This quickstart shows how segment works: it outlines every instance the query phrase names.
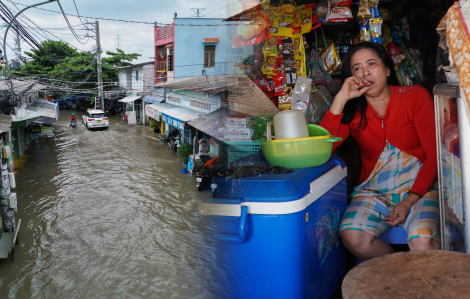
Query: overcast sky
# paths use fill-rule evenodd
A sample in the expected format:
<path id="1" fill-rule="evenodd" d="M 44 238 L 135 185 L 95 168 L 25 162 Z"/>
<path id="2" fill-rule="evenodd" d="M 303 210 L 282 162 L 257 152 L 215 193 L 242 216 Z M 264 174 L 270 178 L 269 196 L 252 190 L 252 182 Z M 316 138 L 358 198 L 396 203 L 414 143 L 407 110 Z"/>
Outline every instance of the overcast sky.
<path id="1" fill-rule="evenodd" d="M 180 18 L 189 17 L 194 13 L 189 8 L 207 8 L 202 13 L 209 17 L 225 18 L 229 14 L 227 7 L 234 7 L 234 3 L 239 4 L 239 0 L 75 0 L 79 12 L 83 22 L 86 18 L 90 23 L 96 20 L 87 17 L 95 17 L 147 22 L 172 23 L 175 11 Z M 153 60 L 154 53 L 153 46 L 153 25 L 99 20 L 101 37 L 101 45 L 104 51 L 113 51 L 117 46 L 117 37 L 119 33 L 121 48 L 127 53 L 138 53 L 143 55 L 137 60 L 132 63 L 138 63 Z M 60 38 L 81 50 L 87 50 L 97 43 L 90 38 L 84 45 L 77 41 L 69 30 L 62 14 L 45 11 L 33 8 L 22 13 L 40 27 L 46 28 Z M 76 15 L 77 11 L 72 0 L 60 0 L 65 13 Z M 82 23 L 78 17 L 67 16 L 73 28 L 79 29 L 84 26 L 78 26 Z M 59 5 L 55 1 L 38 7 L 56 11 L 60 11 Z M 11 0 L 28 6 L 42 1 L 41 0 Z M 10 30 L 8 36 L 7 43 L 13 48 L 14 31 Z M 18 11 L 12 2 L 6 0 L 0 0 L 14 11 Z M 45 39 L 33 30 L 29 29 L 30 34 L 36 34 L 36 39 L 40 41 Z M 22 41 L 22 52 L 29 50 L 29 45 Z M 22 23 L 33 27 L 34 25 L 21 18 Z M 87 31 L 77 30 L 77 34 L 84 35 Z M 9 58 L 13 57 L 12 51 L 8 49 Z M 4 28 L 0 33 L 3 39 Z M 16 4 L 20 9 L 26 7 Z M 52 36 L 51 39 L 58 39 Z"/>

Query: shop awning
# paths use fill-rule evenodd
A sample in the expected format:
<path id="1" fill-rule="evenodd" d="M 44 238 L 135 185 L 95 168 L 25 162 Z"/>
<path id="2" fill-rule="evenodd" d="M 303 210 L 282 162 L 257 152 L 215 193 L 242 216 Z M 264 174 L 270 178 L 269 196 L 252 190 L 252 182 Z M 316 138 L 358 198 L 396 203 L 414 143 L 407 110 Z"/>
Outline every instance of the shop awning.
<path id="1" fill-rule="evenodd" d="M 165 45 L 165 48 L 169 48 L 173 47 L 173 43 L 172 43 Z"/>
<path id="2" fill-rule="evenodd" d="M 119 102 L 128 103 L 133 102 L 141 98 L 143 96 L 129 96 L 124 98 L 120 100 L 119 101 Z"/>
<path id="3" fill-rule="evenodd" d="M 219 109 L 202 117 L 192 121 L 189 121 L 187 124 L 215 138 L 219 139 L 223 139 L 223 133 L 218 131 L 220 127 L 221 129 L 224 125 L 225 118 L 231 114 L 227 109 L 223 110 Z"/>
<path id="4" fill-rule="evenodd" d="M 179 107 L 168 103 L 155 103 L 157 104 L 152 104 L 145 106 L 145 111 L 146 115 L 150 117 L 158 120 L 160 115 L 162 115 L 162 113 L 168 110 Z"/>
<path id="5" fill-rule="evenodd" d="M 169 109 L 163 112 L 162 113 L 162 120 L 170 125 L 184 131 L 184 126 L 185 122 L 188 122 L 199 118 L 206 115 L 207 113 L 196 111 L 189 108 L 176 106 L 176 108 Z"/>
<path id="6" fill-rule="evenodd" d="M 157 89 L 150 94 L 145 96 L 142 100 L 146 103 L 151 103 L 153 104 L 163 102 L 161 101 L 165 100 L 164 93 L 164 89 Z"/>
<path id="7" fill-rule="evenodd" d="M 233 85 L 231 78 L 215 76 L 199 76 L 185 78 L 181 78 L 170 81 L 163 83 L 157 84 L 156 87 L 170 88 L 177 90 L 184 90 L 199 91 L 209 93 L 216 93 L 228 90 L 230 85 Z"/>
<path id="8" fill-rule="evenodd" d="M 51 125 L 58 118 L 59 112 L 58 107 L 58 103 L 54 103 L 41 99 L 35 99 L 32 104 L 26 107 L 22 107 L 18 109 L 16 115 L 12 115 L 12 122 L 20 122 L 28 119 L 28 123 L 42 125 Z"/>

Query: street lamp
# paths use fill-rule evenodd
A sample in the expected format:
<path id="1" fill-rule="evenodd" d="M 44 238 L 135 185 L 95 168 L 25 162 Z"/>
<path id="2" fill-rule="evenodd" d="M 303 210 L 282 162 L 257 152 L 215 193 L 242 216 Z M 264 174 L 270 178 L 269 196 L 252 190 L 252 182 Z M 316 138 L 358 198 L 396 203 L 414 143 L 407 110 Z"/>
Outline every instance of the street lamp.
<path id="1" fill-rule="evenodd" d="M 8 79 L 10 82 L 12 92 L 13 94 L 14 90 L 13 84 L 11 80 L 11 75 L 10 66 L 8 62 L 6 47 L 6 44 L 7 34 L 10 27 L 13 22 L 21 13 L 30 8 L 57 1 L 58 0 L 49 0 L 47 1 L 46 1 L 28 6 L 18 12 L 11 20 L 8 24 L 4 35 L 3 45 L 3 49 L 4 57 L 7 68 L 8 75 Z"/>

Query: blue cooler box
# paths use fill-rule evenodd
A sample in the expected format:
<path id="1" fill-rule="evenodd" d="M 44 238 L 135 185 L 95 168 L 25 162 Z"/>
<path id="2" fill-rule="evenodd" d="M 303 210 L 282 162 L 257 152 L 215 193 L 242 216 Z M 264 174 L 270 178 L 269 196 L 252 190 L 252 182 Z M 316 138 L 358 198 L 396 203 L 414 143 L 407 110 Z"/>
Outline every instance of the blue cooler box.
<path id="1" fill-rule="evenodd" d="M 339 237 L 339 224 L 347 205 L 346 166 L 338 157 L 332 155 L 328 162 L 318 167 L 299 169 L 287 174 L 266 174 L 233 180 L 220 178 L 214 180 L 212 185 L 214 198 L 203 202 L 199 207 L 199 214 L 203 215 L 204 225 L 207 235 L 214 243 L 217 248 L 217 265 L 222 269 L 220 279 L 225 282 L 223 286 L 223 293 L 229 298 L 330 298 L 345 274 L 345 251 Z"/>

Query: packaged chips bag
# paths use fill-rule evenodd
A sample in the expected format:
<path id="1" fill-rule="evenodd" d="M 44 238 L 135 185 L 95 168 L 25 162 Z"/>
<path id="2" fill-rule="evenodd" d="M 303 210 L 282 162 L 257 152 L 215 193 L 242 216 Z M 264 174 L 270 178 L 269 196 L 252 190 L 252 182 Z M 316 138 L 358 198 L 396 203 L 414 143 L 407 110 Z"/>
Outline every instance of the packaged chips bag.
<path id="1" fill-rule="evenodd" d="M 376 18 L 372 19 L 373 18 L 369 19 L 370 27 L 370 40 L 377 43 L 382 44 L 382 28 L 383 20 L 380 18 Z"/>
<path id="2" fill-rule="evenodd" d="M 302 5 L 297 7 L 294 10 L 294 16 L 293 29 L 293 33 L 294 35 L 300 33 L 302 29 L 302 26 L 303 14 L 306 6 Z"/>
<path id="3" fill-rule="evenodd" d="M 360 33 L 360 42 L 363 42 L 370 41 L 370 30 L 369 19 L 363 19 L 359 21 Z"/>
<path id="4" fill-rule="evenodd" d="M 330 75 L 333 75 L 336 71 L 338 69 L 341 67 L 341 61 L 334 45 L 334 43 L 332 43 L 321 53 L 321 57 L 326 70 Z"/>
<path id="5" fill-rule="evenodd" d="M 328 12 L 326 20 L 326 22 L 347 22 L 348 20 L 353 18 L 353 16 L 350 7 L 351 9 L 351 0 L 329 0 L 328 3 Z"/>
<path id="6" fill-rule="evenodd" d="M 279 74 L 273 75 L 272 79 L 274 90 L 274 95 L 277 96 L 283 96 L 287 94 L 286 85 L 285 75 L 283 73 Z"/>
<path id="7" fill-rule="evenodd" d="M 358 17 L 359 19 L 363 19 L 370 18 L 371 16 L 371 10 L 369 0 L 360 0 L 359 3 Z"/>
<path id="8" fill-rule="evenodd" d="M 314 3 L 310 4 L 304 5 L 304 9 L 302 13 L 302 15 L 301 34 L 304 34 L 310 32 L 313 28 L 313 26 L 317 27 L 319 26 L 318 21 L 317 21 L 315 12 L 314 12 L 316 4 Z"/>
<path id="9" fill-rule="evenodd" d="M 381 9 L 380 11 L 379 4 L 379 0 L 369 0 L 370 6 L 370 12 L 371 18 L 382 18 Z"/>

